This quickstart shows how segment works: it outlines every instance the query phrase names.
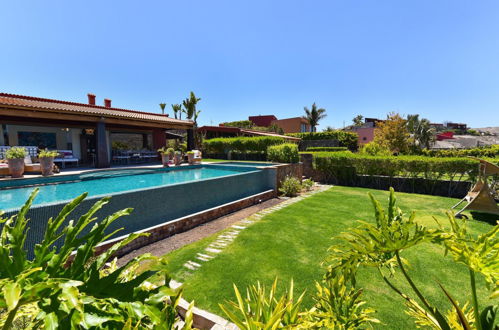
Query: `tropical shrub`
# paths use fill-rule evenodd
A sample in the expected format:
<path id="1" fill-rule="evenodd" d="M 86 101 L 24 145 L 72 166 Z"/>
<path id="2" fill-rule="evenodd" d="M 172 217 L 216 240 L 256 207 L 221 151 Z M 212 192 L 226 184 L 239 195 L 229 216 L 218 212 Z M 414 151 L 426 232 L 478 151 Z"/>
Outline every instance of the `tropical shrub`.
<path id="1" fill-rule="evenodd" d="M 10 147 L 5 153 L 6 158 L 9 159 L 22 159 L 26 157 L 27 156 L 27 152 L 25 148 L 21 147 Z"/>
<path id="2" fill-rule="evenodd" d="M 111 264 L 107 264 L 115 252 L 143 234 L 131 234 L 124 240 L 115 244 L 99 256 L 93 255 L 97 245 L 103 242 L 116 233 L 106 233 L 107 228 L 120 217 L 130 214 L 132 209 L 121 210 L 97 222 L 94 214 L 110 201 L 108 197 L 104 198 L 97 202 L 82 216 L 77 220 L 71 220 L 64 224 L 71 214 L 86 197 L 86 193 L 76 198 L 62 209 L 57 217 L 48 219 L 43 240 L 36 245 L 33 259 L 28 259 L 24 248 L 28 221 L 25 216 L 39 191 L 35 190 L 21 209 L 18 214 L 6 219 L 1 217 L 0 254 L 0 326 L 9 330 L 13 325 L 28 324 L 30 328 L 63 329 L 90 328 L 129 329 L 136 328 L 173 329 L 179 318 L 176 308 L 182 293 L 169 287 L 170 278 L 165 268 L 165 260 L 146 254 L 135 258 L 122 266 L 117 266 L 115 259 Z M 185 330 L 192 326 L 192 309 L 186 315 Z M 62 242 L 60 248 L 53 244 L 57 242 Z"/>
<path id="3" fill-rule="evenodd" d="M 330 131 L 320 132 L 292 133 L 289 133 L 285 135 L 301 138 L 303 140 L 337 140 L 340 147 L 346 147 L 350 150 L 357 150 L 358 134 L 353 132 L 348 132 L 341 130 L 334 130 Z"/>
<path id="4" fill-rule="evenodd" d="M 292 176 L 287 176 L 281 183 L 281 188 L 280 186 L 279 190 L 284 196 L 291 197 L 297 196 L 297 195 L 301 190 L 301 185 L 300 181 L 296 178 Z"/>
<path id="5" fill-rule="evenodd" d="M 370 142 L 361 146 L 359 150 L 359 154 L 363 155 L 380 156 L 389 156 L 393 155 L 389 148 L 373 141 Z"/>
<path id="6" fill-rule="evenodd" d="M 305 150 L 311 152 L 335 152 L 344 151 L 348 151 L 348 148 L 346 147 L 309 147 Z"/>
<path id="7" fill-rule="evenodd" d="M 315 304 L 310 310 L 303 309 L 301 305 L 305 295 L 305 291 L 295 300 L 293 290 L 293 281 L 282 296 L 277 297 L 277 279 L 275 279 L 269 291 L 258 282 L 246 289 L 246 295 L 242 296 L 235 284 L 234 288 L 236 301 L 230 301 L 219 305 L 230 321 L 231 321 L 241 329 L 247 330 L 266 329 L 356 329 L 367 327 L 371 323 L 378 323 L 379 321 L 371 316 L 375 310 L 361 307 L 366 303 L 361 298 L 362 291 L 349 286 L 344 276 L 340 275 L 332 279 L 325 280 L 320 283 L 316 283 L 316 293 L 313 297 Z"/>
<path id="8" fill-rule="evenodd" d="M 303 292 L 295 301 L 293 290 L 293 282 L 291 281 L 290 287 L 281 297 L 277 297 L 277 279 L 275 279 L 269 291 L 258 282 L 246 289 L 246 295 L 243 297 L 234 283 L 234 289 L 236 301 L 230 301 L 225 304 L 220 304 L 220 308 L 239 329 L 267 329 L 290 328 L 295 327 L 302 322 L 300 313 L 300 309 L 304 294 Z"/>
<path id="9" fill-rule="evenodd" d="M 43 149 L 45 150 L 41 150 L 38 155 L 38 158 L 49 158 L 58 156 L 59 153 L 56 151 L 50 151 L 47 149 Z"/>
<path id="10" fill-rule="evenodd" d="M 165 146 L 163 146 L 163 147 L 157 150 L 157 152 L 163 155 L 166 155 L 173 156 L 175 152 L 174 148 Z"/>
<path id="11" fill-rule="evenodd" d="M 302 180 L 302 188 L 306 191 L 311 191 L 313 186 L 314 186 L 314 181 L 310 179 L 304 179 L 306 180 Z"/>
<path id="12" fill-rule="evenodd" d="M 470 329 L 493 330 L 498 307 L 497 303 L 480 308 L 479 300 L 486 297 L 477 297 L 477 276 L 482 276 L 491 292 L 490 299 L 499 298 L 499 270 L 498 266 L 499 254 L 499 226 L 492 227 L 490 231 L 476 238 L 467 233 L 465 221 L 461 224 L 456 220 L 451 212 L 447 213 L 451 230 L 446 230 L 442 225 L 433 230 L 415 222 L 415 212 L 406 217 L 396 205 L 395 191 L 391 187 L 388 205 L 388 210 L 384 210 L 380 203 L 369 193 L 375 212 L 375 224 L 360 221 L 358 227 L 338 236 L 339 242 L 330 248 L 331 253 L 325 262 L 328 268 L 327 278 L 335 279 L 340 274 L 346 277 L 354 286 L 358 269 L 365 267 L 375 267 L 389 289 L 404 301 L 409 315 L 413 317 L 418 327 L 422 326 L 437 329 Z M 425 243 L 441 246 L 457 262 L 468 268 L 470 284 L 469 288 L 462 288 L 462 290 L 468 290 L 473 311 L 466 312 L 467 303 L 461 305 L 453 299 L 453 294 L 445 289 L 445 283 L 436 282 L 437 289 L 442 291 L 442 295 L 448 299 L 452 306 L 451 310 L 444 312 L 431 303 L 413 280 L 407 268 L 409 261 L 402 257 L 403 252 Z M 398 287 L 391 281 L 398 269 L 401 273 L 403 278 L 416 296 L 418 301 L 411 297 L 411 293 L 403 291 L 403 287 Z"/>
<path id="13" fill-rule="evenodd" d="M 287 141 L 281 137 L 266 137 L 246 137 L 224 138 L 216 138 L 203 141 L 203 150 L 205 154 L 225 154 L 230 151 L 243 152 L 266 152 L 268 147 L 273 145 L 282 144 Z"/>
<path id="14" fill-rule="evenodd" d="M 269 161 L 283 163 L 298 163 L 299 159 L 298 146 L 292 143 L 283 144 L 271 146 L 267 148 L 267 158 Z"/>

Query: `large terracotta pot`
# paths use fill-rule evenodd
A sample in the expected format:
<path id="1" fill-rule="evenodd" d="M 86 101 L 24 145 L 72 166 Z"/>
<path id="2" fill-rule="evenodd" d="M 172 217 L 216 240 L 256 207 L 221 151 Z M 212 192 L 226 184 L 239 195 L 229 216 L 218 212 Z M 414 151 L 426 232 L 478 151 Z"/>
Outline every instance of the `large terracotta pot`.
<path id="1" fill-rule="evenodd" d="M 194 153 L 189 153 L 187 154 L 188 158 L 188 163 L 192 165 L 193 163 L 194 165 Z"/>
<path id="2" fill-rule="evenodd" d="M 170 159 L 168 155 L 166 154 L 161 154 L 161 156 L 163 167 L 166 167 L 170 166 L 168 164 Z"/>
<path id="3" fill-rule="evenodd" d="M 53 175 L 54 157 L 40 157 L 39 160 L 41 168 L 42 174 L 44 176 L 48 176 Z"/>
<path id="4" fill-rule="evenodd" d="M 24 158 L 18 158 L 16 159 L 8 159 L 8 165 L 10 174 L 12 178 L 18 178 L 23 177 L 24 171 Z"/>

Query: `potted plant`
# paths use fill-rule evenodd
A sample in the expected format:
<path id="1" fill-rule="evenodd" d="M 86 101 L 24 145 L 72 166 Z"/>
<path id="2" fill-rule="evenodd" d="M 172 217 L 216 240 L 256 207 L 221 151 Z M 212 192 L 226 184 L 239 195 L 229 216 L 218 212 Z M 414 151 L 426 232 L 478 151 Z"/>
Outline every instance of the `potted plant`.
<path id="1" fill-rule="evenodd" d="M 174 152 L 174 162 L 176 166 L 180 165 L 182 161 L 182 152 L 178 150 Z"/>
<path id="2" fill-rule="evenodd" d="M 164 167 L 168 167 L 171 160 L 173 158 L 174 150 L 173 148 L 168 148 L 165 146 L 157 150 L 161 155 L 161 157 L 162 163 Z"/>
<path id="3" fill-rule="evenodd" d="M 43 176 L 48 176 L 53 175 L 54 162 L 54 158 L 58 155 L 58 151 L 50 151 L 46 149 L 40 152 L 38 156 L 40 164 L 41 170 Z"/>
<path id="4" fill-rule="evenodd" d="M 8 163 L 9 172 L 13 178 L 18 178 L 23 177 L 24 171 L 24 164 L 25 166 L 24 160 L 27 154 L 26 149 L 21 147 L 12 147 L 6 151 L 6 156 Z"/>
<path id="5" fill-rule="evenodd" d="M 194 153 L 195 155 L 194 151 L 188 151 L 187 153 L 188 159 L 188 163 L 192 165 L 193 163 L 194 165 Z"/>

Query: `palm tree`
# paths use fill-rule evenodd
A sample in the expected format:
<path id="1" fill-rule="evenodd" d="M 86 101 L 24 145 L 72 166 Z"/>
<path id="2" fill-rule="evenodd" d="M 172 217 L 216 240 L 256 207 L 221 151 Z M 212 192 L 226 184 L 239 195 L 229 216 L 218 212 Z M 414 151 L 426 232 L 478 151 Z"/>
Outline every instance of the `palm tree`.
<path id="1" fill-rule="evenodd" d="M 175 119 L 181 119 L 182 115 L 182 105 L 180 104 L 172 104 L 172 111 L 173 109 Z M 179 118 L 177 118 L 177 114 L 179 114 Z"/>
<path id="2" fill-rule="evenodd" d="M 363 124 L 363 118 L 365 118 L 361 115 L 358 115 L 352 119 L 354 127 L 359 127 L 363 126 L 364 122 Z"/>
<path id="3" fill-rule="evenodd" d="M 430 148 L 430 144 L 434 141 L 435 130 L 431 126 L 431 124 L 429 120 L 425 118 L 420 119 L 418 114 L 413 115 L 407 115 L 407 128 L 410 133 L 413 134 L 413 143 L 415 147 L 424 148 Z"/>
<path id="4" fill-rule="evenodd" d="M 327 115 L 325 114 L 326 110 L 322 108 L 318 109 L 315 102 L 314 102 L 310 110 L 306 107 L 303 108 L 306 114 L 303 118 L 307 119 L 311 127 L 311 132 L 315 132 L 320 120 L 324 119 Z"/>
<path id="5" fill-rule="evenodd" d="M 191 90 L 189 98 L 186 98 L 183 102 L 184 109 L 182 110 L 186 115 L 187 119 L 193 119 L 196 114 L 196 105 L 201 99 L 202 98 L 197 98 L 194 93 Z"/>
<path id="6" fill-rule="evenodd" d="M 164 111 L 166 106 L 166 103 L 160 103 L 159 105 L 162 111 L 163 116 L 164 115 Z"/>

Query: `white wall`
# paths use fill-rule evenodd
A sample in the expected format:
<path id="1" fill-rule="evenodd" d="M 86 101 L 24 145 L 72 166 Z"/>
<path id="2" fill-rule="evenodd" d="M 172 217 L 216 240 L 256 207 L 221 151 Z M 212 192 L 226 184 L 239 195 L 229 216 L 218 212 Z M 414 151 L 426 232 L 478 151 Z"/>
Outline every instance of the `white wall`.
<path id="1" fill-rule="evenodd" d="M 70 134 L 72 145 L 73 151 L 73 155 L 77 158 L 81 159 L 81 154 L 80 137 L 82 130 L 80 129 L 71 129 L 70 132 L 71 136 Z"/>

